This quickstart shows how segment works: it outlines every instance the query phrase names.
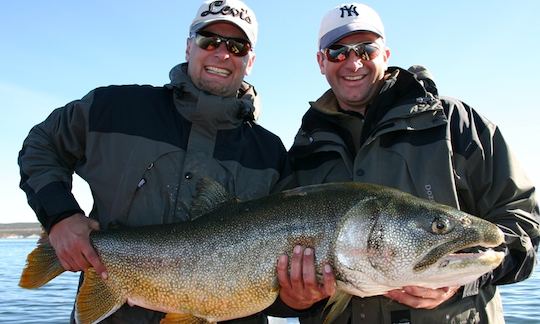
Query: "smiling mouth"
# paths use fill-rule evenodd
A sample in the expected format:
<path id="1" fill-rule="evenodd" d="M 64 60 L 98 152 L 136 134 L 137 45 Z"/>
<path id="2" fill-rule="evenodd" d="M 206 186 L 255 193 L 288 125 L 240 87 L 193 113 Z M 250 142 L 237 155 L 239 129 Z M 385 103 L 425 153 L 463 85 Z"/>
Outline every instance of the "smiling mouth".
<path id="1" fill-rule="evenodd" d="M 364 76 L 366 75 L 358 75 L 356 76 L 345 76 L 344 79 L 350 81 L 356 81 L 361 80 L 366 77 Z"/>
<path id="2" fill-rule="evenodd" d="M 225 69 L 220 68 L 211 66 L 206 66 L 208 67 L 205 67 L 206 72 L 210 73 L 211 74 L 218 75 L 224 77 L 230 76 L 231 72 Z"/>

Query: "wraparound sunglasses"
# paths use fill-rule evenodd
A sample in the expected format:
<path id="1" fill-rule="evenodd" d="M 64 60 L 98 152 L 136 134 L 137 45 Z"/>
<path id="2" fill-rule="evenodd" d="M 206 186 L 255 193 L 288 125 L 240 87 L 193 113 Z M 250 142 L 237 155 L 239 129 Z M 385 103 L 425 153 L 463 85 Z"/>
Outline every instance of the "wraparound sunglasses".
<path id="1" fill-rule="evenodd" d="M 376 43 L 370 42 L 362 42 L 364 43 L 350 44 L 334 44 L 325 49 L 321 50 L 325 55 L 328 60 L 335 63 L 344 61 L 348 58 L 351 51 L 354 51 L 358 57 L 362 60 L 367 61 L 375 59 L 379 55 L 381 51 L 380 47 Z"/>
<path id="2" fill-rule="evenodd" d="M 235 56 L 241 57 L 246 55 L 251 49 L 251 44 L 248 40 L 240 38 L 231 38 L 225 37 L 206 31 L 199 31 L 195 33 L 194 39 L 197 46 L 204 50 L 211 51 L 215 50 L 223 43 L 225 44 L 228 52 Z"/>

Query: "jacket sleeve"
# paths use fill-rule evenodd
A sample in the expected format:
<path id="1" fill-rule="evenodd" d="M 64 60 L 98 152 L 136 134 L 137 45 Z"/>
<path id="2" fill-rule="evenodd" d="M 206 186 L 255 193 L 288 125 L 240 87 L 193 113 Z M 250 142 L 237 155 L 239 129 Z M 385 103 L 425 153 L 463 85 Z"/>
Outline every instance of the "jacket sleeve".
<path id="1" fill-rule="evenodd" d="M 461 134 L 452 134 L 457 176 L 458 189 L 463 209 L 471 213 L 495 223 L 505 234 L 505 244 L 500 247 L 506 254 L 501 265 L 481 278 L 478 284 L 482 286 L 487 284 L 496 285 L 513 283 L 521 281 L 529 277 L 533 273 L 539 241 L 539 213 L 538 204 L 535 197 L 535 188 L 527 177 L 496 126 L 480 116 L 473 110 L 464 105 L 468 122 L 461 122 L 459 127 L 453 127 L 460 130 Z M 456 140 L 456 136 L 460 136 L 460 140 Z"/>
<path id="2" fill-rule="evenodd" d="M 53 111 L 46 120 L 32 128 L 23 143 L 22 149 L 19 153 L 18 161 L 21 176 L 20 187 L 26 194 L 29 205 L 35 212 L 39 221 L 48 233 L 54 224 L 67 217 L 82 210 L 71 192 L 72 186 L 72 176 L 78 164 L 84 160 L 85 145 L 88 126 L 88 113 L 93 97 L 92 92 L 80 100 L 75 101 Z"/>

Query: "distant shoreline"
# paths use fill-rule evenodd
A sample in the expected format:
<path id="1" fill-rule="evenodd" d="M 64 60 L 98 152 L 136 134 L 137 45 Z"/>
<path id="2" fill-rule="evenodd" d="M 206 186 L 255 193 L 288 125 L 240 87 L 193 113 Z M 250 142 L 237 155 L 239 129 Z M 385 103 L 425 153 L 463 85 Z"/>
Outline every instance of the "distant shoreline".
<path id="1" fill-rule="evenodd" d="M 11 238 L 32 238 L 39 237 L 41 233 L 42 229 L 41 228 L 41 224 L 36 222 L 37 223 L 20 223 L 0 224 L 0 239 Z"/>

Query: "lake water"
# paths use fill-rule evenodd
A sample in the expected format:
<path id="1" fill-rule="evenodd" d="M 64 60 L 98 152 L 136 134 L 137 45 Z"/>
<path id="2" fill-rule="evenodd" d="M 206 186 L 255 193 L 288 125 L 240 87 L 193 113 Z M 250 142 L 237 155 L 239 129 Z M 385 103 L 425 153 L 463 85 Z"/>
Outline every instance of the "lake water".
<path id="1" fill-rule="evenodd" d="M 36 239 L 0 239 L 0 287 L 2 287 L 0 294 L 0 323 L 68 323 L 73 303 L 78 277 L 75 273 L 65 273 L 56 278 L 49 284 L 37 290 L 28 290 L 18 287 L 20 273 L 25 263 L 26 255 L 34 248 Z M 524 282 L 501 287 L 506 322 L 510 324 L 535 323 L 540 323 L 540 271 L 538 266 L 533 276 Z M 275 320 L 274 323 L 282 322 L 295 323 L 296 320 L 291 319 L 287 320 Z"/>

